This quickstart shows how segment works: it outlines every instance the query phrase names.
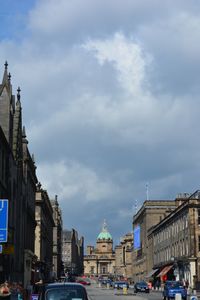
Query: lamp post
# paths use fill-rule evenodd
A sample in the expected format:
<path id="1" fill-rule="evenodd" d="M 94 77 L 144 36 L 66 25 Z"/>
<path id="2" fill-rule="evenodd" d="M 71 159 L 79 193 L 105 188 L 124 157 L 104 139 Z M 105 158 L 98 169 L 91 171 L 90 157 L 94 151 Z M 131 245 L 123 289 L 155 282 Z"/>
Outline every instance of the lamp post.
<path id="1" fill-rule="evenodd" d="M 179 279 L 180 275 L 179 277 L 179 269 L 178 264 L 174 256 L 172 256 L 171 259 L 172 263 L 173 261 L 174 275 L 176 279 L 176 281 L 179 281 L 180 277 Z"/>

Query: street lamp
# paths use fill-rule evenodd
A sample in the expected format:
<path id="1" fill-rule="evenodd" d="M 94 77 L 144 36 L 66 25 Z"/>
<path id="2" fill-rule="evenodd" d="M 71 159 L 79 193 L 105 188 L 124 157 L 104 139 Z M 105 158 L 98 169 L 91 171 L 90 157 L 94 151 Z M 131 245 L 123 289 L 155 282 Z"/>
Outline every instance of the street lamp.
<path id="1" fill-rule="evenodd" d="M 176 279 L 177 280 L 179 280 L 179 269 L 178 264 L 174 256 L 173 257 L 172 255 L 171 260 L 173 263 L 174 272 L 173 272 Z"/>

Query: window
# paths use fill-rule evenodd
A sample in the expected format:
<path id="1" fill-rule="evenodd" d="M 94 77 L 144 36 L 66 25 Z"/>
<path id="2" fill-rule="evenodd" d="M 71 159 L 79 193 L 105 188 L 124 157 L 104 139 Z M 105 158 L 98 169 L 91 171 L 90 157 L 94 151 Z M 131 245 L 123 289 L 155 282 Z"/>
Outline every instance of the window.
<path id="1" fill-rule="evenodd" d="M 68 287 L 64 288 L 55 288 L 49 289 L 45 295 L 45 299 L 48 300 L 62 300 L 60 299 L 67 300 L 77 299 L 81 300 L 86 299 L 86 296 L 84 290 L 80 288 L 74 287 Z"/>
<path id="2" fill-rule="evenodd" d="M 200 225 L 200 209 L 198 209 L 198 225 Z"/>

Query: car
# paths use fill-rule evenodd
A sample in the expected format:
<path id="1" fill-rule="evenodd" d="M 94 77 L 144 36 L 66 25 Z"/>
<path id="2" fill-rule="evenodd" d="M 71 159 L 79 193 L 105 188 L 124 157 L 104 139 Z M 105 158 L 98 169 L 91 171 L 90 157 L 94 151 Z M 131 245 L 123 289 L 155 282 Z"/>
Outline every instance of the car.
<path id="1" fill-rule="evenodd" d="M 65 282 L 66 283 L 52 283 L 44 285 L 39 295 L 39 300 L 75 300 L 73 299 L 80 300 L 89 300 L 87 294 L 85 287 L 82 284 Z"/>
<path id="2" fill-rule="evenodd" d="M 111 287 L 112 283 L 112 280 L 110 279 L 103 279 L 99 282 L 103 285 L 105 285 L 109 284 Z"/>
<path id="3" fill-rule="evenodd" d="M 113 287 L 119 289 L 123 289 L 124 287 L 129 288 L 129 285 L 127 281 L 116 281 L 113 283 Z"/>
<path id="4" fill-rule="evenodd" d="M 187 298 L 187 290 L 180 281 L 166 281 L 164 286 L 163 295 L 163 300 L 175 299 L 175 295 L 177 294 L 181 294 L 182 300 L 186 300 Z"/>
<path id="5" fill-rule="evenodd" d="M 79 283 L 83 285 L 88 285 L 92 284 L 88 281 L 83 279 L 78 279 L 77 278 L 76 283 Z"/>
<path id="6" fill-rule="evenodd" d="M 150 293 L 149 292 L 150 290 L 148 284 L 144 281 L 139 281 L 141 282 L 136 282 L 134 286 L 134 291 L 135 293 L 140 292 Z"/>

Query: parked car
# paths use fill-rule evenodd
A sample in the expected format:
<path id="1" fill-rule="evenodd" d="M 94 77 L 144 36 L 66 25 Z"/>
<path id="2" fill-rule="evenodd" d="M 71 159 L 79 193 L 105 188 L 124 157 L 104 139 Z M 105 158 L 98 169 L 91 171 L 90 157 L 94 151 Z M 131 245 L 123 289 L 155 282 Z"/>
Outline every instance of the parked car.
<path id="1" fill-rule="evenodd" d="M 139 281 L 141 282 L 136 282 L 134 286 L 134 289 L 135 293 L 140 292 L 150 293 L 149 292 L 150 290 L 148 284 L 144 281 Z"/>
<path id="2" fill-rule="evenodd" d="M 75 299 L 84 300 L 89 300 L 87 294 L 85 287 L 83 285 L 76 283 L 71 283 L 68 282 L 64 283 L 54 283 L 48 284 L 43 287 L 42 291 L 39 296 L 39 300 L 71 300 Z"/>
<path id="3" fill-rule="evenodd" d="M 184 287 L 183 286 L 181 282 L 177 281 L 166 281 L 164 287 L 163 296 L 163 300 L 165 300 L 174 299 L 176 294 L 181 294 L 182 298 L 182 300 L 186 300 L 187 298 L 187 289 Z"/>
<path id="4" fill-rule="evenodd" d="M 113 287 L 119 289 L 123 289 L 124 287 L 129 288 L 129 285 L 127 281 L 116 281 L 113 283 Z"/>
<path id="5" fill-rule="evenodd" d="M 112 283 L 112 280 L 110 279 L 103 279 L 99 282 L 103 285 L 105 285 L 109 284 L 111 287 Z"/>
<path id="6" fill-rule="evenodd" d="M 89 285 L 92 284 L 88 281 L 83 279 L 77 279 L 76 282 L 77 283 L 84 285 Z"/>

